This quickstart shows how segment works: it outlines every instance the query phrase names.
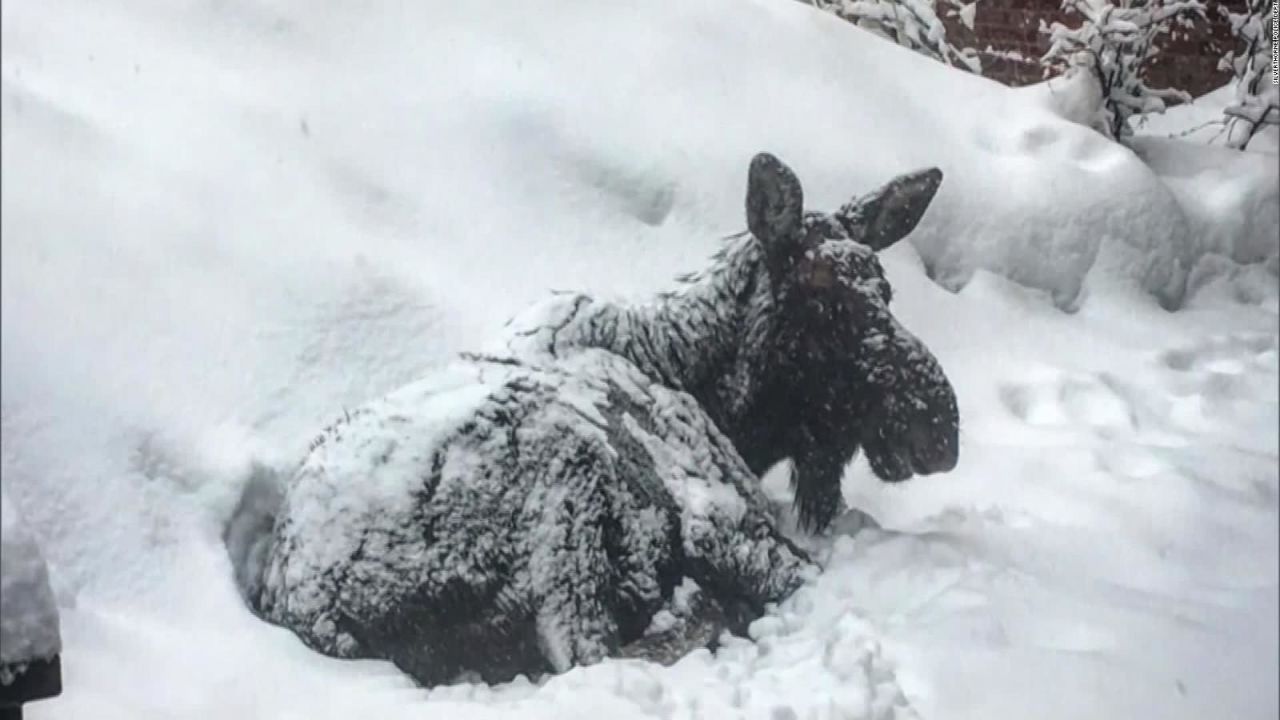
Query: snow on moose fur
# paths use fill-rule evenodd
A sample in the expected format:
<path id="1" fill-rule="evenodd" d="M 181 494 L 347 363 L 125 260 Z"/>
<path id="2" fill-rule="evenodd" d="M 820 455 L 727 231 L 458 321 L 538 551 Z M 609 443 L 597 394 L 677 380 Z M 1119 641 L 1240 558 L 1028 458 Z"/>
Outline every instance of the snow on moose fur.
<path id="1" fill-rule="evenodd" d="M 784 599 L 817 569 L 807 555 L 779 532 L 757 477 L 779 460 L 793 459 L 798 514 L 806 527 L 823 530 L 839 512 L 841 471 L 861 447 L 878 477 L 890 482 L 954 467 L 959 449 L 955 393 L 935 359 L 889 312 L 891 291 L 875 252 L 904 237 L 918 223 L 942 180 L 937 169 L 905 175 L 831 213 L 804 212 L 800 182 L 777 158 L 761 153 L 750 162 L 746 205 L 748 230 L 728 242 L 707 270 L 646 305 L 611 304 L 583 295 L 560 295 L 512 321 L 507 338 L 491 353 L 475 354 L 341 418 L 314 442 L 311 451 L 274 496 L 268 483 L 250 483 L 226 537 L 247 602 L 263 618 L 291 629 L 315 650 L 343 658 L 385 658 L 427 686 L 475 674 L 489 682 L 566 669 L 617 654 L 669 661 L 729 630 L 739 633 L 771 603 Z"/>

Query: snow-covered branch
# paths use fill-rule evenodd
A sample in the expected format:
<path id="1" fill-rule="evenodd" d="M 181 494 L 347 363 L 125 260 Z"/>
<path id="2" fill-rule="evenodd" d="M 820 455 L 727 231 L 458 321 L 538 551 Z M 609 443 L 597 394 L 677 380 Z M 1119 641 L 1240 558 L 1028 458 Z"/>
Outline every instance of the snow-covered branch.
<path id="1" fill-rule="evenodd" d="M 1238 43 L 1237 50 L 1224 56 L 1219 65 L 1220 69 L 1231 70 L 1236 81 L 1236 103 L 1225 110 L 1228 126 L 1228 145 L 1240 149 L 1246 148 L 1255 135 L 1265 126 L 1280 124 L 1280 87 L 1272 79 L 1273 41 L 1272 32 L 1276 18 L 1275 0 L 1249 0 L 1244 13 L 1232 13 L 1224 9 Z"/>
<path id="2" fill-rule="evenodd" d="M 1188 102 L 1191 98 L 1185 91 L 1173 88 L 1159 89 L 1148 86 L 1142 77 L 1147 64 L 1159 53 L 1155 41 L 1177 24 L 1184 27 L 1204 18 L 1205 5 L 1200 0 L 1062 0 L 1065 12 L 1080 16 L 1080 24 L 1073 28 L 1056 21 L 1047 27 L 1042 20 L 1040 30 L 1049 37 L 1050 48 L 1040 60 L 1044 66 L 1058 72 L 1090 72 L 1098 82 L 1101 91 L 1108 129 L 1113 138 L 1122 139 L 1132 134 L 1131 118 L 1164 111 L 1168 102 Z"/>
<path id="3" fill-rule="evenodd" d="M 948 17 L 955 17 L 966 27 L 972 30 L 976 11 L 976 0 L 967 3 L 962 0 L 803 0 L 818 9 L 829 12 L 902 45 L 949 64 L 980 74 L 982 69 L 979 51 L 969 47 L 958 47 L 947 40 L 946 29 L 939 15 L 940 5 Z"/>

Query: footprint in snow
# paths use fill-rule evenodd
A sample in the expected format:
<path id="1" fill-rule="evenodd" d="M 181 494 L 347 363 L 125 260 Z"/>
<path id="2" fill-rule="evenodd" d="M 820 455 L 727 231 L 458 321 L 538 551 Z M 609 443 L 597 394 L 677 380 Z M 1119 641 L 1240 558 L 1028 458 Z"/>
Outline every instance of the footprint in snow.
<path id="1" fill-rule="evenodd" d="M 1167 415 L 1177 427 L 1188 431 L 1229 430 L 1231 424 L 1268 410 L 1266 405 L 1276 405 L 1277 362 L 1278 336 L 1268 333 L 1242 333 L 1216 336 L 1192 345 L 1170 349 L 1157 355 L 1157 362 L 1168 371 L 1160 379 L 1170 398 L 1170 411 Z"/>
<path id="2" fill-rule="evenodd" d="M 1193 346 L 1169 350 L 1160 355 L 1160 362 L 1172 371 L 1186 372 L 1199 370 L 1224 374 L 1238 374 L 1252 368 L 1275 370 L 1279 336 L 1265 333 L 1243 333 L 1229 336 L 1216 336 Z"/>
<path id="3" fill-rule="evenodd" d="M 1107 433 L 1128 432 L 1138 429 L 1139 421 L 1131 391 L 1106 373 L 1084 373 L 1057 372 L 1028 382 L 1005 384 L 999 391 L 1000 400 L 1009 412 L 1029 425 L 1050 428 L 1062 428 L 1080 426 Z"/>

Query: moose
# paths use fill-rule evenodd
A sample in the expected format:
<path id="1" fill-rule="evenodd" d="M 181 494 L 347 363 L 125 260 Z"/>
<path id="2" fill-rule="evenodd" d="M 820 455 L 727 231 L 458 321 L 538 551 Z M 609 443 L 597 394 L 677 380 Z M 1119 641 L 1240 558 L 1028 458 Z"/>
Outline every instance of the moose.
<path id="1" fill-rule="evenodd" d="M 841 473 L 861 449 L 875 475 L 888 483 L 952 469 L 958 460 L 958 412 L 954 391 L 935 357 L 890 312 L 892 290 L 876 254 L 912 231 L 942 183 L 937 168 L 906 174 L 830 213 L 806 212 L 796 174 L 774 156 L 762 152 L 749 163 L 745 231 L 727 240 L 705 271 L 682 278 L 678 288 L 644 304 L 608 302 L 582 294 L 559 294 L 511 320 L 501 341 L 340 418 L 317 438 L 307 456 L 282 483 L 251 482 L 226 532 L 240 588 L 255 613 L 296 633 L 309 647 L 339 658 L 386 658 L 425 686 L 474 677 L 490 682 L 555 671 L 620 655 L 667 661 L 716 639 L 722 629 L 739 634 L 772 603 L 785 599 L 817 571 L 815 563 L 780 531 L 758 477 L 777 462 L 791 459 L 797 516 L 805 529 L 823 531 L 841 510 Z"/>

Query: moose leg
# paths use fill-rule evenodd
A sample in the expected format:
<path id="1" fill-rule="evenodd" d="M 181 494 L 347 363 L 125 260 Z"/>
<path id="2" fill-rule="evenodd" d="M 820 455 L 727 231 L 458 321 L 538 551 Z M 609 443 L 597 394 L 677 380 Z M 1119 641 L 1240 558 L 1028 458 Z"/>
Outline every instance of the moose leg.
<path id="1" fill-rule="evenodd" d="M 667 498 L 647 492 L 648 488 L 661 488 L 661 482 L 650 468 L 623 466 L 619 473 L 620 485 L 609 487 L 613 503 L 610 519 L 605 525 L 605 546 L 615 578 L 614 611 L 620 643 L 634 642 L 646 632 L 656 612 L 662 609 L 683 577 L 679 512 Z"/>
<path id="2" fill-rule="evenodd" d="M 693 579 L 714 598 L 724 613 L 730 630 L 743 635 L 747 625 L 762 614 L 767 603 L 780 602 L 800 587 L 816 567 L 804 552 L 779 533 L 762 510 L 748 510 L 744 517 L 731 525 L 717 523 L 721 518 L 703 518 L 686 524 L 686 552 L 691 562 Z"/>
<path id="3" fill-rule="evenodd" d="M 611 479 L 611 470 L 592 444 L 581 440 L 550 459 L 544 493 L 533 501 L 540 515 L 530 542 L 529 582 L 537 605 L 536 622 L 538 639 L 544 655 L 557 673 L 576 665 L 595 663 L 614 652 L 618 646 L 618 629 L 612 606 L 614 575 L 606 549 L 606 529 L 611 504 L 605 489 Z"/>
<path id="4" fill-rule="evenodd" d="M 826 530 L 840 511 L 843 503 L 841 483 L 847 456 L 829 449 L 817 447 L 810 443 L 806 443 L 793 457 L 794 467 L 791 483 L 795 493 L 794 505 L 797 511 L 800 527 L 810 532 L 820 532 Z"/>

